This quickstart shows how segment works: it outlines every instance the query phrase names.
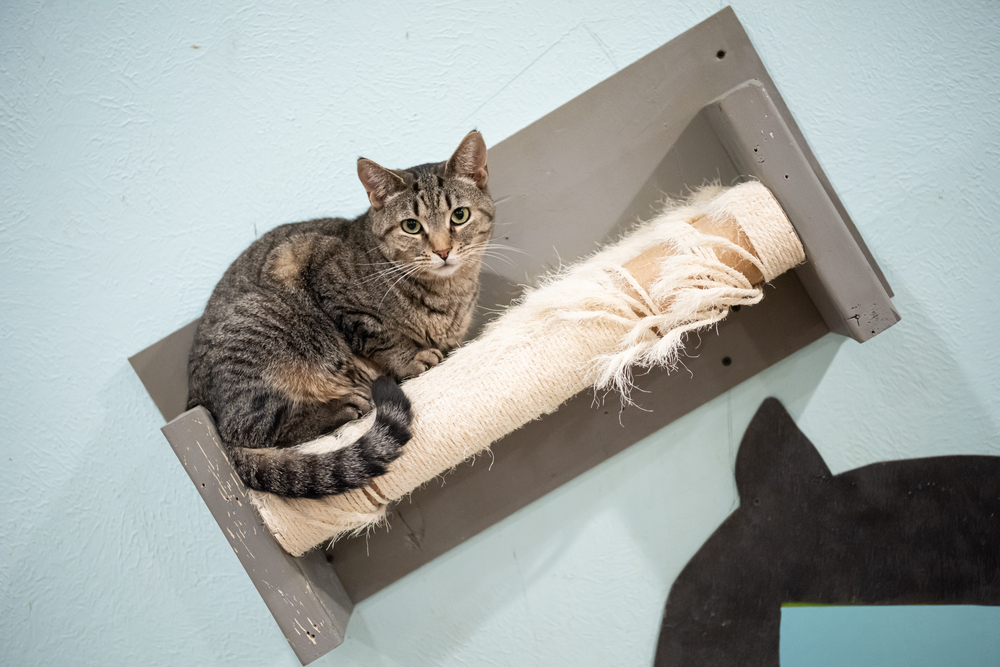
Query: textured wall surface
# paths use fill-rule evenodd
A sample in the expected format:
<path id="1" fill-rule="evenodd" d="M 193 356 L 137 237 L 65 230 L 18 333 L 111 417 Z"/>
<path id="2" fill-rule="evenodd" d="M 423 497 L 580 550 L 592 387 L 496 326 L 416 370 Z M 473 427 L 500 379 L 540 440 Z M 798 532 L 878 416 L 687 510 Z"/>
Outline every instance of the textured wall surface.
<path id="1" fill-rule="evenodd" d="M 160 417 L 125 358 L 197 316 L 222 270 L 255 236 L 282 222 L 362 211 L 366 199 L 353 171 L 359 153 L 394 167 L 445 157 L 472 126 L 495 143 L 715 12 L 719 2 L 578 2 L 323 4 L 6 2 L 0 13 L 0 483 L 7 494 L 0 524 L 0 663 L 14 665 L 296 665 L 293 655 L 160 433 Z M 946 453 L 1000 453 L 1000 359 L 994 281 L 999 272 L 1000 157 L 1000 6 L 994 0 L 857 3 L 735 1 L 734 6 L 764 62 L 893 287 L 903 322 L 864 346 L 829 336 L 541 500 L 359 606 L 344 644 L 317 665 L 643 665 L 651 661 L 666 593 L 677 572 L 736 502 L 730 467 L 740 435 L 764 396 L 781 397 L 835 473 L 878 460 Z"/>

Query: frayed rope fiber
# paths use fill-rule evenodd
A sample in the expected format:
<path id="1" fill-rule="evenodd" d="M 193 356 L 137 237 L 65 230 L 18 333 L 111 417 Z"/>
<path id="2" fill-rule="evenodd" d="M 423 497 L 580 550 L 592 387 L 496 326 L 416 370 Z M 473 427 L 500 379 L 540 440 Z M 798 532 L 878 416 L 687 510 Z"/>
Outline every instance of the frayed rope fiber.
<path id="1" fill-rule="evenodd" d="M 384 520 L 387 505 L 488 447 L 506 434 L 546 414 L 589 386 L 628 393 L 633 366 L 674 368 L 687 333 L 713 325 L 725 317 L 732 306 L 758 303 L 763 297 L 762 288 L 730 265 L 754 267 L 766 283 L 805 259 L 802 246 L 780 206 L 764 186 L 754 181 L 730 188 L 708 186 L 640 226 L 617 243 L 547 278 L 484 330 L 479 337 L 459 349 L 438 366 L 402 385 L 414 408 L 413 437 L 388 472 L 363 489 L 320 499 L 292 499 L 252 491 L 249 495 L 271 531 L 288 552 L 297 556 L 323 542 L 363 531 Z M 372 425 L 375 416 L 370 414 L 332 434 L 298 446 L 307 451 L 333 450 L 346 445 Z M 624 265 L 643 253 L 661 247 L 652 281 L 642 284 Z M 747 243 L 738 245 L 722 237 L 700 232 L 698 222 L 707 220 L 715 226 L 734 228 Z"/>

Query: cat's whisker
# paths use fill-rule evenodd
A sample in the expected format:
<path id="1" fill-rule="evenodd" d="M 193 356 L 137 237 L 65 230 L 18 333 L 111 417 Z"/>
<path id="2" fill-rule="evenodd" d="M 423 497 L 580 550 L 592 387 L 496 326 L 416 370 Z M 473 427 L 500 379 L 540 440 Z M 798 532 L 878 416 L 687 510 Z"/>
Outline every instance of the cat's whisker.
<path id="1" fill-rule="evenodd" d="M 405 273 L 401 276 L 388 288 L 380 301 L 376 310 L 380 310 L 385 299 L 388 295 L 395 287 L 399 282 L 422 269 L 423 265 L 422 264 L 414 267 L 409 271 Z"/>
<path id="2" fill-rule="evenodd" d="M 401 264 L 397 263 L 392 263 L 391 265 L 385 268 L 377 270 L 372 276 L 380 276 L 384 275 L 407 268 L 408 263 Z"/>
<path id="3" fill-rule="evenodd" d="M 392 271 L 383 272 L 383 275 L 396 274 L 401 274 L 399 279 L 412 275 L 425 267 L 426 262 L 418 259 L 401 265 Z M 400 281 L 396 280 L 393 284 L 393 286 Z M 390 278 L 395 277 L 395 275 L 390 275 Z"/>
<path id="4" fill-rule="evenodd" d="M 467 253 L 482 256 L 480 257 L 490 256 L 499 258 L 503 257 L 500 252 L 495 250 L 487 244 L 483 243 L 476 244 L 471 244 L 465 247 L 464 252 Z"/>
<path id="5" fill-rule="evenodd" d="M 480 246 L 486 246 L 496 248 L 500 248 L 524 253 L 525 251 L 519 248 L 500 243 L 495 239 L 490 238 L 483 241 L 479 241 L 471 245 Z"/>
<path id="6" fill-rule="evenodd" d="M 521 248 L 500 244 L 492 241 L 487 244 L 489 248 L 494 249 L 503 250 L 507 250 L 520 253 L 526 255 L 531 254 Z"/>
<path id="7" fill-rule="evenodd" d="M 363 285 L 374 282 L 386 276 L 390 276 L 399 270 L 398 267 L 392 267 L 392 268 L 384 270 L 377 272 L 369 277 L 359 281 L 358 284 Z"/>
<path id="8" fill-rule="evenodd" d="M 411 267 L 415 266 L 419 267 L 421 265 L 418 260 L 415 260 L 410 262 L 399 264 L 400 263 L 395 263 L 390 267 L 377 272 L 371 276 L 359 282 L 359 284 L 366 284 L 385 277 L 394 277 L 395 274 L 407 271 Z"/>
<path id="9" fill-rule="evenodd" d="M 526 255 L 530 254 L 521 249 L 494 242 L 495 241 L 487 241 L 469 245 L 469 251 L 479 252 L 482 257 L 490 257 L 499 259 L 509 264 L 514 268 L 518 265 L 510 259 L 501 254 L 502 251 L 509 251 L 518 252 Z"/>
<path id="10" fill-rule="evenodd" d="M 495 259 L 499 259 L 506 262 L 512 266 L 516 266 L 516 263 L 512 259 L 498 253 L 487 250 L 479 253 L 481 257 L 487 257 Z"/>
<path id="11" fill-rule="evenodd" d="M 390 275 L 402 269 L 397 266 L 391 266 L 377 271 L 366 278 L 363 279 L 358 283 L 363 284 L 377 280 L 383 276 Z"/>
<path id="12" fill-rule="evenodd" d="M 500 272 L 496 269 L 484 261 L 482 264 L 492 272 L 499 275 Z"/>
<path id="13" fill-rule="evenodd" d="M 489 253 L 498 256 L 503 256 L 503 249 L 497 249 L 491 246 L 489 246 L 484 248 L 478 249 L 477 252 L 485 253 Z"/>
<path id="14" fill-rule="evenodd" d="M 512 267 L 517 268 L 517 264 L 508 258 L 501 256 L 490 255 L 484 253 L 480 255 L 482 259 L 483 258 L 496 259 L 504 262 L 508 265 Z"/>

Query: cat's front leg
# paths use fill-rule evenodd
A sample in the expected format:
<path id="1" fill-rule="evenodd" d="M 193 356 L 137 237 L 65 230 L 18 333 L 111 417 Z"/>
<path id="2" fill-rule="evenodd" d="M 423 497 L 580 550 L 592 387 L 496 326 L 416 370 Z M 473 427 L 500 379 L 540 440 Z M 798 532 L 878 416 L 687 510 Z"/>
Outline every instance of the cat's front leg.
<path id="1" fill-rule="evenodd" d="M 425 348 L 417 351 L 407 368 L 407 376 L 414 376 L 438 365 L 443 359 L 444 355 L 441 350 L 434 348 Z"/>
<path id="2" fill-rule="evenodd" d="M 359 395 L 357 396 L 346 396 L 342 399 L 321 403 L 299 405 L 292 408 L 281 430 L 277 446 L 289 446 L 303 443 L 332 432 L 347 423 L 358 419 L 371 409 L 371 398 Z"/>
<path id="3" fill-rule="evenodd" d="M 345 393 L 338 398 L 343 416 L 347 417 L 346 421 L 356 419 L 371 411 L 374 407 L 371 391 L 372 383 L 382 374 L 379 368 L 363 358 L 354 357 L 353 362 L 350 366 L 342 371 L 345 385 Z"/>
<path id="4" fill-rule="evenodd" d="M 438 349 L 421 347 L 408 341 L 404 343 L 399 343 L 388 349 L 379 351 L 370 358 L 387 374 L 399 381 L 415 376 L 439 364 L 445 355 Z"/>
<path id="5" fill-rule="evenodd" d="M 358 387 L 351 393 L 343 397 L 339 402 L 341 406 L 339 414 L 346 421 L 351 421 L 360 417 L 372 410 L 374 407 L 371 396 L 370 387 Z"/>

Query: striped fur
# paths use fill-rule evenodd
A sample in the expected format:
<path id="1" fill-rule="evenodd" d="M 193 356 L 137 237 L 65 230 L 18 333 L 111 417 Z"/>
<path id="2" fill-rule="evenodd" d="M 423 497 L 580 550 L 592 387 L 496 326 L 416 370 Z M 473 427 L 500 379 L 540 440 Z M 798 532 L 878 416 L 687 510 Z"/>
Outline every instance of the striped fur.
<path id="1" fill-rule="evenodd" d="M 322 219 L 279 226 L 258 239 L 230 266 L 212 294 L 196 334 L 189 363 L 189 406 L 203 405 L 213 414 L 223 441 L 240 476 L 249 487 L 291 497 L 317 497 L 359 488 L 383 473 L 409 438 L 410 404 L 396 383 L 435 365 L 460 342 L 468 329 L 478 292 L 482 256 L 491 235 L 495 208 L 487 189 L 486 147 L 477 131 L 466 137 L 449 161 L 391 171 L 363 158 L 358 161 L 359 176 L 373 206 L 357 219 Z M 376 408 L 375 426 L 350 446 L 320 457 L 295 447 L 366 413 Z"/>
<path id="2" fill-rule="evenodd" d="M 248 487 L 261 491 L 283 490 L 285 496 L 313 498 L 340 493 L 365 486 L 371 478 L 384 474 L 388 465 L 401 454 L 401 446 L 410 440 L 409 426 L 412 419 L 409 401 L 397 384 L 387 377 L 380 377 L 372 384 L 372 397 L 376 411 L 376 418 L 373 426 L 351 445 L 334 451 L 319 454 L 300 452 L 297 447 L 256 449 L 230 446 L 229 453 L 235 469 Z"/>

